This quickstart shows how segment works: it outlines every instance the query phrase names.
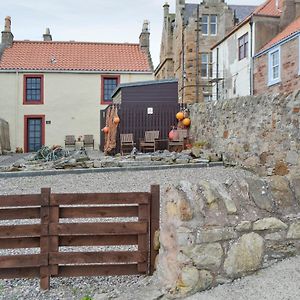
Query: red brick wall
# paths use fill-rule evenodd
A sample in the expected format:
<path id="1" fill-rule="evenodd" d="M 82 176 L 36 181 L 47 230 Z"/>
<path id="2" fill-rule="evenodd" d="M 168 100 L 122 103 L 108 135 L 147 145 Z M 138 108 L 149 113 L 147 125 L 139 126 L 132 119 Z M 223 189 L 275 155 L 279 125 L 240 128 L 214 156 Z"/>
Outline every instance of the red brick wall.
<path id="1" fill-rule="evenodd" d="M 285 92 L 290 92 L 297 89 L 300 89 L 300 76 L 298 75 L 299 69 L 299 41 L 297 37 L 281 46 L 281 82 L 272 86 L 268 86 L 268 53 L 265 54 L 259 57 L 254 60 L 254 94 L 257 95 L 268 93 L 273 94 Z"/>

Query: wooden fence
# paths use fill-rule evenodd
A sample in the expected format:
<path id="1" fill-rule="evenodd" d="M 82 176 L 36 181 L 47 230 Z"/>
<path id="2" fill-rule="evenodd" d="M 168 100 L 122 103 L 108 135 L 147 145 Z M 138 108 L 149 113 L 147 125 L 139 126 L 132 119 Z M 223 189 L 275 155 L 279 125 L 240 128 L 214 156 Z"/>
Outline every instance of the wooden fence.
<path id="1" fill-rule="evenodd" d="M 89 276 L 152 274 L 154 270 L 154 263 L 157 253 L 154 249 L 153 242 L 155 231 L 159 229 L 159 185 L 153 185 L 150 193 L 143 192 L 133 193 L 53 194 L 49 188 L 42 188 L 41 194 L 27 195 L 0 196 L 0 220 L 9 220 L 36 219 L 40 220 L 39 224 L 0 226 L 0 249 L 35 248 L 40 248 L 40 254 L 0 256 L 0 278 L 30 278 L 39 277 L 41 289 L 50 289 L 50 277 L 66 277 Z M 62 252 L 58 247 L 111 246 L 118 246 L 120 245 L 136 245 L 136 251 L 69 252 Z M 93 223 L 87 222 L 76 223 L 77 218 L 130 218 L 135 217 L 134 221 L 127 222 L 115 220 L 111 222 L 97 222 Z M 63 219 L 75 219 L 70 223 L 62 222 Z"/>

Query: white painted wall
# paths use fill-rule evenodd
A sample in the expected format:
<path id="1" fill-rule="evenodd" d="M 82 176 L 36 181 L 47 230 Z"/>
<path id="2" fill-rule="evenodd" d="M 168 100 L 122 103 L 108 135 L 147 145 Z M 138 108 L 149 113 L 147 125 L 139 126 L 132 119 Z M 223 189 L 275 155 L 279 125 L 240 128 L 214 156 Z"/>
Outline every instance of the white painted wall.
<path id="1" fill-rule="evenodd" d="M 105 109 L 106 105 L 101 105 L 101 76 L 106 74 L 51 73 L 37 73 L 44 75 L 44 105 L 23 105 L 23 75 L 33 73 L 0 73 L 0 118 L 9 122 L 10 129 L 11 145 L 12 151 L 17 147 L 24 148 L 24 115 L 45 115 L 45 120 L 52 123 L 45 125 L 45 144 L 50 146 L 58 144 L 64 146 L 65 135 L 83 136 L 85 134 L 93 134 L 95 141 L 95 148 L 98 148 L 100 143 L 100 110 Z M 134 73 L 120 74 L 120 83 L 153 80 L 154 78 L 153 74 Z"/>
<path id="2" fill-rule="evenodd" d="M 247 23 L 240 28 L 215 48 L 213 50 L 213 73 L 215 78 L 217 74 L 217 47 L 219 50 L 219 75 L 218 77 L 224 79 L 219 82 L 219 100 L 221 100 L 250 95 L 250 46 L 251 42 L 250 33 L 251 32 L 249 23 Z M 248 42 L 248 57 L 243 59 L 239 61 L 238 50 L 238 39 L 248 32 L 249 41 Z M 217 100 L 217 91 L 216 84 L 214 84 L 213 89 L 213 100 Z"/>

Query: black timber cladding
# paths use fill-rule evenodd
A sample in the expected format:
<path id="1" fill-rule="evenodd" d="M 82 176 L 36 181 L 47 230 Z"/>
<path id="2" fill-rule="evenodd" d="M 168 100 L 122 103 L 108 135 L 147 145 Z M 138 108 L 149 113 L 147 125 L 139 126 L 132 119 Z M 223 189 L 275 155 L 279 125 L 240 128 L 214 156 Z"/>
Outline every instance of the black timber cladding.
<path id="1" fill-rule="evenodd" d="M 164 80 L 162 81 L 156 81 L 142 82 L 134 84 L 121 85 L 115 92 L 114 96 L 119 92 L 121 92 L 121 104 L 118 104 L 118 114 L 121 120 L 118 128 L 117 141 L 118 146 L 115 152 L 119 152 L 119 138 L 121 133 L 133 133 L 135 141 L 138 147 L 140 139 L 144 137 L 145 131 L 152 130 L 160 130 L 160 139 L 167 139 L 169 131 L 171 130 L 172 126 L 176 126 L 176 114 L 180 108 L 178 101 L 178 83 L 174 80 Z M 105 119 L 102 118 L 102 127 L 105 127 Z M 103 145 L 104 137 L 101 141 L 101 145 Z"/>

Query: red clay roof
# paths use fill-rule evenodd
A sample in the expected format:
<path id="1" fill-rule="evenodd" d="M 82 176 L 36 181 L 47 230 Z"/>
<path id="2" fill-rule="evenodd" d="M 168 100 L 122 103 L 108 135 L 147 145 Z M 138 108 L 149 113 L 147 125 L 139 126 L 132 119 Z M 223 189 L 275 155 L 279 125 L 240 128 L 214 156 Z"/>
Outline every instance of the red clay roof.
<path id="1" fill-rule="evenodd" d="M 151 72 L 147 54 L 139 48 L 139 44 L 96 43 L 80 42 L 58 42 L 54 41 L 50 42 L 38 41 L 14 41 L 12 47 L 5 50 L 0 62 L 0 70 L 23 70 L 76 71 L 108 71 Z"/>
<path id="2" fill-rule="evenodd" d="M 255 15 L 259 15 L 272 16 L 276 17 L 277 16 L 279 17 L 281 14 L 282 9 L 283 5 L 283 0 L 278 0 L 278 9 L 276 6 L 276 0 L 268 0 L 265 2 L 256 9 L 253 13 Z"/>
<path id="3" fill-rule="evenodd" d="M 298 31 L 300 31 L 300 17 L 297 19 L 289 25 L 281 32 L 276 36 L 262 48 L 260 52 L 267 49 L 276 44 L 282 40 L 288 37 L 294 33 Z"/>

